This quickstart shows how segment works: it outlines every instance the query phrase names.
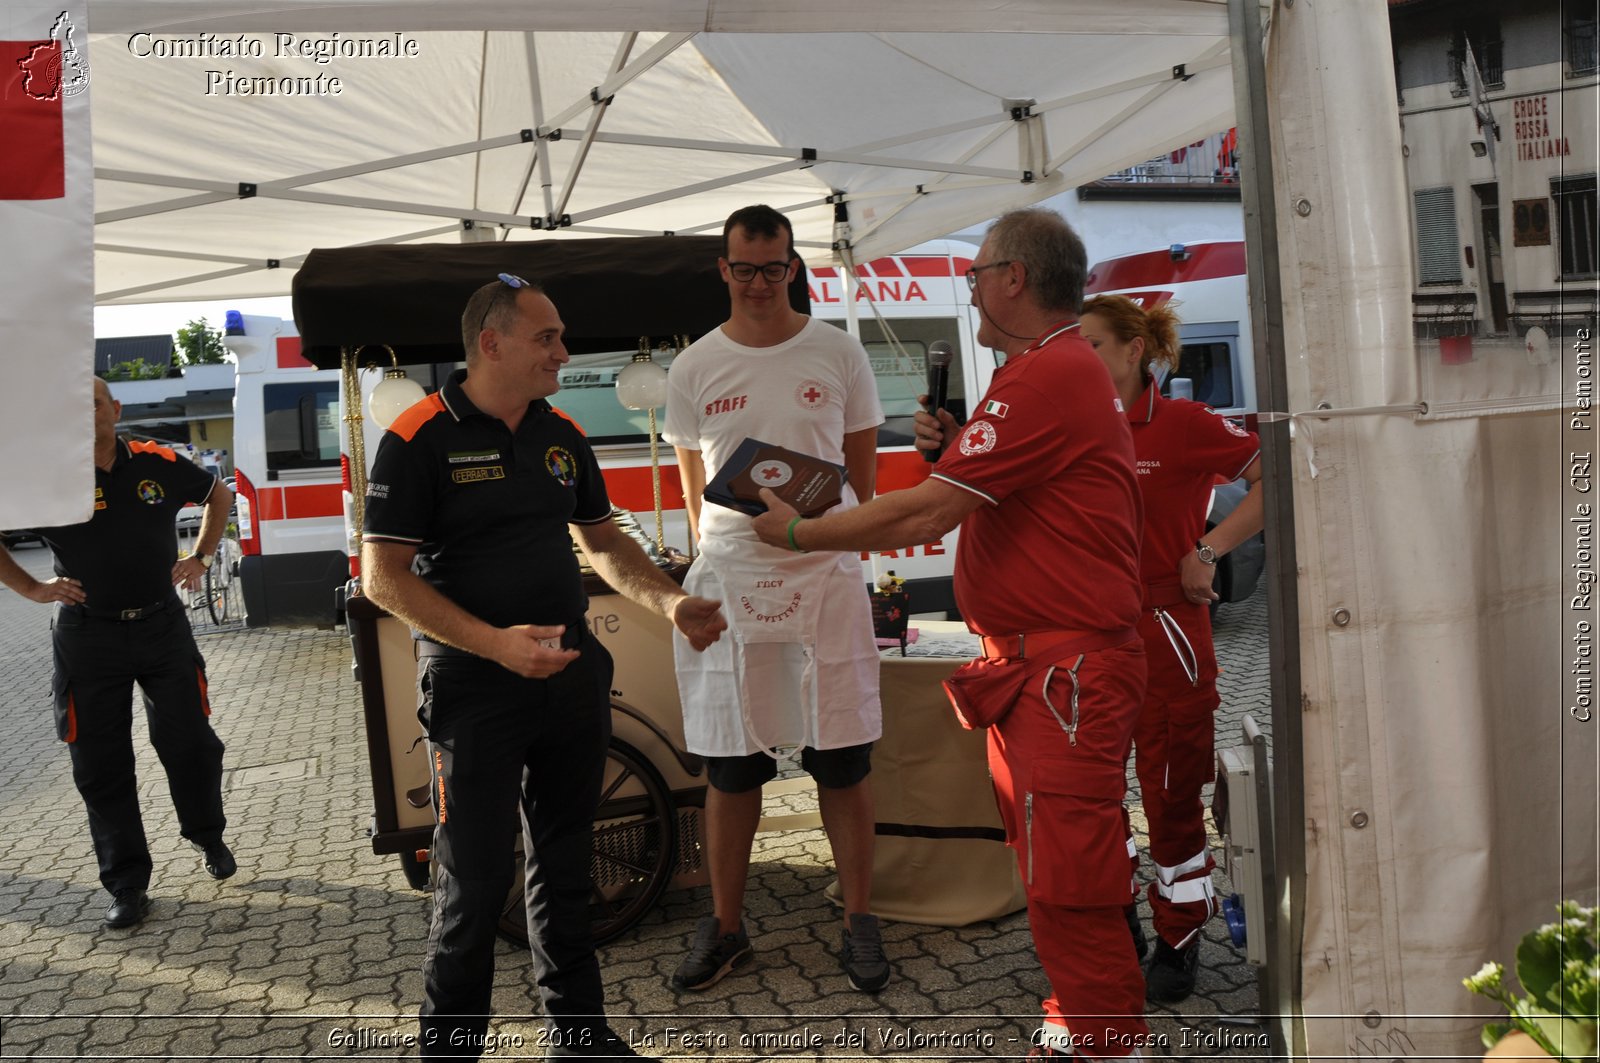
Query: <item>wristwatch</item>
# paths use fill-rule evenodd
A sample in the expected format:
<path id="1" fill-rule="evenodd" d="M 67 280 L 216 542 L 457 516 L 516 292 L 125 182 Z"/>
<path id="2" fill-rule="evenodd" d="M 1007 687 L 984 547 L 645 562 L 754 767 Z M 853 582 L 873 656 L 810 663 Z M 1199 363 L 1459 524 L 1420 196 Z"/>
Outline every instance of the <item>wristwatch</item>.
<path id="1" fill-rule="evenodd" d="M 1201 541 L 1197 541 L 1196 548 L 1196 552 L 1200 561 L 1208 565 L 1215 565 L 1217 560 L 1217 555 L 1215 550 L 1210 546 Z"/>
<path id="2" fill-rule="evenodd" d="M 215 558 L 209 554 L 192 554 L 189 557 L 199 560 L 204 570 L 208 570 L 213 566 Z"/>

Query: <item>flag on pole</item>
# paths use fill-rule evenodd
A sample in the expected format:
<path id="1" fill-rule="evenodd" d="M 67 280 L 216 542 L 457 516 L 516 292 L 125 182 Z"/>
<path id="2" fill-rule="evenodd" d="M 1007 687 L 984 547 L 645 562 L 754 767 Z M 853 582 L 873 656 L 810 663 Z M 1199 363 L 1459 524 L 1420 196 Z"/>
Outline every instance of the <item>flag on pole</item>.
<path id="1" fill-rule="evenodd" d="M 5 328 L 7 369 L 20 386 L 0 390 L 0 452 L 28 457 L 8 472 L 5 491 L 0 493 L 0 528 L 12 529 L 78 523 L 93 513 L 93 202 L 86 0 L 6 0 L 0 7 L 0 247 L 0 320 Z"/>
<path id="2" fill-rule="evenodd" d="M 54 199 L 64 196 L 65 166 L 61 82 L 61 48 L 54 40 L 0 40 L 0 143 L 6 146 L 0 154 L 0 199 Z"/>
<path id="3" fill-rule="evenodd" d="M 1495 143 L 1498 136 L 1498 129 L 1486 98 L 1480 70 L 1469 39 L 1464 41 L 1465 50 L 1463 62 L 1465 78 L 1471 112 L 1475 123 L 1476 136 L 1483 141 L 1492 168 L 1495 163 Z"/>

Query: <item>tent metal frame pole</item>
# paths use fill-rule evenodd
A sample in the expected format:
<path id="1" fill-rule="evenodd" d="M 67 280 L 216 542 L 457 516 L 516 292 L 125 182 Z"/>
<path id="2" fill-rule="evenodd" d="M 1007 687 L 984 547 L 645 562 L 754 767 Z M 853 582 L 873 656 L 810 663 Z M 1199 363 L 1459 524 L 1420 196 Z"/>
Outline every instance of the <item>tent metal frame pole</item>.
<path id="1" fill-rule="evenodd" d="M 534 137 L 535 153 L 512 211 L 520 211 L 525 197 L 527 183 L 536 167 L 539 174 L 545 217 L 554 215 L 553 182 L 549 144 L 546 137 Z M 526 55 L 529 73 L 530 99 L 535 128 L 542 128 L 545 123 L 543 95 L 538 64 L 536 35 L 532 30 L 524 34 Z"/>
<path id="2" fill-rule="evenodd" d="M 257 257 L 250 257 L 180 251 L 101 243 L 97 242 L 93 245 L 95 252 L 121 253 L 164 258 L 258 266 L 262 260 Z"/>
<path id="3" fill-rule="evenodd" d="M 1099 125 L 1084 134 L 1076 141 L 1049 161 L 1045 173 L 1050 173 L 1060 170 L 1083 149 L 1095 143 L 1106 131 L 1124 123 L 1155 102 L 1182 82 L 1176 79 L 1170 79 L 1166 82 L 1152 87 L 1120 111 L 1109 117 Z"/>
<path id="4" fill-rule="evenodd" d="M 1260 422 L 1266 505 L 1268 624 L 1273 762 L 1273 811 L 1270 846 L 1263 846 L 1262 871 L 1271 908 L 1257 915 L 1266 938 L 1267 962 L 1258 979 L 1260 1002 L 1275 1054 L 1285 1056 L 1304 1050 L 1303 1020 L 1300 1011 L 1300 951 L 1305 897 L 1304 778 L 1299 617 L 1292 466 L 1288 419 L 1274 417 Z M 1291 409 L 1287 378 L 1275 186 L 1260 0 L 1228 0 L 1247 270 L 1259 410 L 1284 411 Z M 1283 1044 L 1285 1027 L 1291 1044 Z"/>
<path id="5" fill-rule="evenodd" d="M 663 37 L 643 53 L 639 58 L 616 72 L 600 84 L 591 89 L 588 96 L 575 102 L 561 112 L 545 126 L 539 126 L 539 135 L 548 135 L 550 129 L 557 128 L 614 95 L 633 80 L 645 73 L 694 37 L 695 33 L 673 33 Z"/>
<path id="6" fill-rule="evenodd" d="M 878 156 L 847 152 L 831 152 L 819 149 L 814 160 L 819 163 L 837 162 L 865 166 L 986 177 L 1006 181 L 1021 181 L 1024 175 L 1020 169 L 1007 169 L 946 163 L 928 160 Z"/>
<path id="7" fill-rule="evenodd" d="M 980 167 L 922 159 L 880 156 L 861 153 L 859 149 L 849 148 L 838 151 L 823 149 L 806 149 L 780 145 L 760 145 L 629 134 L 596 133 L 593 137 L 594 141 L 631 146 L 668 148 L 719 153 L 796 158 L 808 150 L 814 151 L 814 163 L 836 162 L 867 166 L 990 177 L 1007 181 L 1019 180 L 1022 172 L 991 167 Z M 1007 117 L 998 131 L 1002 133 L 1013 123 Z M 576 133 L 571 130 L 559 130 L 563 139 Z"/>
<path id="8" fill-rule="evenodd" d="M 564 215 L 595 139 L 600 125 L 609 109 L 613 96 L 605 95 L 595 101 L 590 112 L 589 121 L 584 131 L 575 155 L 571 163 L 557 205 L 546 215 L 551 224 Z M 610 68 L 614 76 L 626 66 L 628 57 L 638 37 L 638 33 L 626 33 L 620 40 Z"/>
<path id="9" fill-rule="evenodd" d="M 106 303 L 112 300 L 255 271 L 272 267 L 262 260 L 175 252 L 118 245 L 96 245 L 96 250 L 159 257 L 190 259 L 209 261 L 251 263 L 248 268 L 222 271 L 167 280 L 137 287 L 95 294 L 96 303 Z M 358 242 L 347 246 L 366 246 L 407 242 L 457 232 L 457 225 L 451 225 Z M 294 269 L 302 265 L 308 253 L 278 258 L 279 268 Z"/>
<path id="10" fill-rule="evenodd" d="M 181 278 L 162 281 L 109 292 L 97 293 L 95 297 L 97 303 L 120 299 L 173 287 L 219 279 L 255 272 L 269 268 L 265 262 L 250 266 L 244 266 Z"/>
<path id="11" fill-rule="evenodd" d="M 759 179 L 798 169 L 809 168 L 813 163 L 809 160 L 796 158 L 786 162 L 711 179 L 658 193 L 617 202 L 594 210 L 572 214 L 571 221 L 575 224 L 581 221 L 607 217 L 615 214 L 680 198 L 700 192 Z"/>
<path id="12" fill-rule="evenodd" d="M 688 138 L 625 133 L 596 133 L 595 139 L 601 142 L 618 145 L 677 149 L 747 155 L 756 155 L 792 158 L 800 154 L 800 149 L 786 146 L 722 141 L 700 140 Z M 573 129 L 551 130 L 551 136 L 558 134 L 562 140 L 582 135 L 582 131 Z"/>
<path id="13" fill-rule="evenodd" d="M 993 125 L 1003 131 L 1012 121 L 1008 112 L 983 116 L 915 131 L 876 141 L 850 146 L 844 150 L 854 153 L 872 154 L 887 149 Z"/>
<path id="14" fill-rule="evenodd" d="M 264 195 L 275 190 L 287 189 L 480 152 L 494 148 L 519 145 L 525 142 L 520 132 L 411 153 L 256 183 L 257 195 Z M 204 181 L 176 175 L 96 168 L 95 179 L 152 186 L 211 190 L 217 194 L 164 201 L 96 213 L 96 223 L 124 220 L 221 202 L 238 197 L 240 181 Z"/>
<path id="15" fill-rule="evenodd" d="M 954 175 L 944 174 L 923 185 L 898 190 L 877 190 L 851 194 L 850 199 L 855 200 L 880 195 L 903 195 L 901 201 L 880 212 L 872 224 L 864 227 L 856 235 L 858 239 L 866 239 L 924 196 L 936 192 L 960 191 L 993 183 L 987 182 L 949 180 Z M 1003 137 L 1017 125 L 1007 114 L 1003 124 L 998 125 L 960 156 L 960 161 L 965 162 Z"/>
<path id="16" fill-rule="evenodd" d="M 95 225 L 156 215 L 209 205 L 237 198 L 237 186 L 230 192 L 216 192 L 173 199 L 137 206 L 97 212 L 94 217 Z M 164 181 L 140 181 L 132 183 L 167 185 L 171 182 Z M 97 172 L 96 179 L 122 180 Z"/>
<path id="17" fill-rule="evenodd" d="M 607 142 L 628 145 L 778 156 L 791 156 L 799 153 L 799 149 L 787 146 L 622 133 L 605 133 L 597 138 Z M 1008 126 L 1011 121 L 1009 115 L 992 115 L 920 130 L 887 140 L 861 145 L 852 145 L 842 149 L 847 152 L 871 154 L 884 148 L 922 141 L 986 126 Z M 560 130 L 562 137 L 577 136 L 577 130 Z"/>
<path id="18" fill-rule="evenodd" d="M 1038 103 L 1031 109 L 1038 114 L 1086 102 L 1091 102 L 1141 87 L 1160 85 L 1173 80 L 1170 67 L 1128 79 L 1118 83 Z M 1194 61 L 1185 63 L 1186 74 L 1191 76 L 1215 69 L 1226 68 L 1231 62 L 1227 45 L 1221 42 L 1199 55 Z"/>

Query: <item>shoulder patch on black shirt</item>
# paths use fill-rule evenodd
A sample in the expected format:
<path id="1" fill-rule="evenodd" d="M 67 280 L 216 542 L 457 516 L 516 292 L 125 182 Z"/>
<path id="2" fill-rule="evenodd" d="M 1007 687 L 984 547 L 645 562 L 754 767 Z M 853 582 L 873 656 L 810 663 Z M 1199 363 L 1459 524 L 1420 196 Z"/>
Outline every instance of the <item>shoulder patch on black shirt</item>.
<path id="1" fill-rule="evenodd" d="M 411 440 L 420 427 L 435 416 L 446 411 L 441 394 L 435 393 L 414 404 L 398 416 L 388 429 L 407 442 Z"/>
<path id="2" fill-rule="evenodd" d="M 152 441 L 129 441 L 128 445 L 130 452 L 156 455 L 168 461 L 176 461 L 177 455 L 175 451 Z"/>

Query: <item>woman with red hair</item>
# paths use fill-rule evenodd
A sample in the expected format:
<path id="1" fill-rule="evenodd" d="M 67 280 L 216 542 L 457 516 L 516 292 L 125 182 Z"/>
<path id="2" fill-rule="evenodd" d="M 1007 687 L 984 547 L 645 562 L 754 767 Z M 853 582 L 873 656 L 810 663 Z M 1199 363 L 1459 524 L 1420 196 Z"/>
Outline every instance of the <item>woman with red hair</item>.
<path id="1" fill-rule="evenodd" d="M 1193 993 L 1202 926 L 1219 907 L 1211 884 L 1212 860 L 1203 823 L 1202 787 L 1212 779 L 1214 712 L 1219 703 L 1209 611 L 1216 560 L 1262 529 L 1264 512 L 1257 437 L 1198 402 L 1161 396 L 1155 370 L 1175 371 L 1179 356 L 1177 317 L 1166 303 L 1146 309 L 1124 296 L 1098 296 L 1085 303 L 1079 331 L 1106 363 L 1132 428 L 1144 511 L 1140 566 L 1145 604 L 1140 623 L 1149 669 L 1147 694 L 1135 731 L 1135 764 L 1148 821 L 1151 855 L 1157 877 L 1148 890 L 1157 942 L 1146 977 L 1148 999 L 1175 1004 Z M 1241 477 L 1251 484 L 1245 500 L 1214 529 L 1205 530 L 1212 486 Z M 1136 944 L 1143 955 L 1142 933 L 1135 933 Z M 1130 904 L 1129 926 L 1139 925 Z"/>

